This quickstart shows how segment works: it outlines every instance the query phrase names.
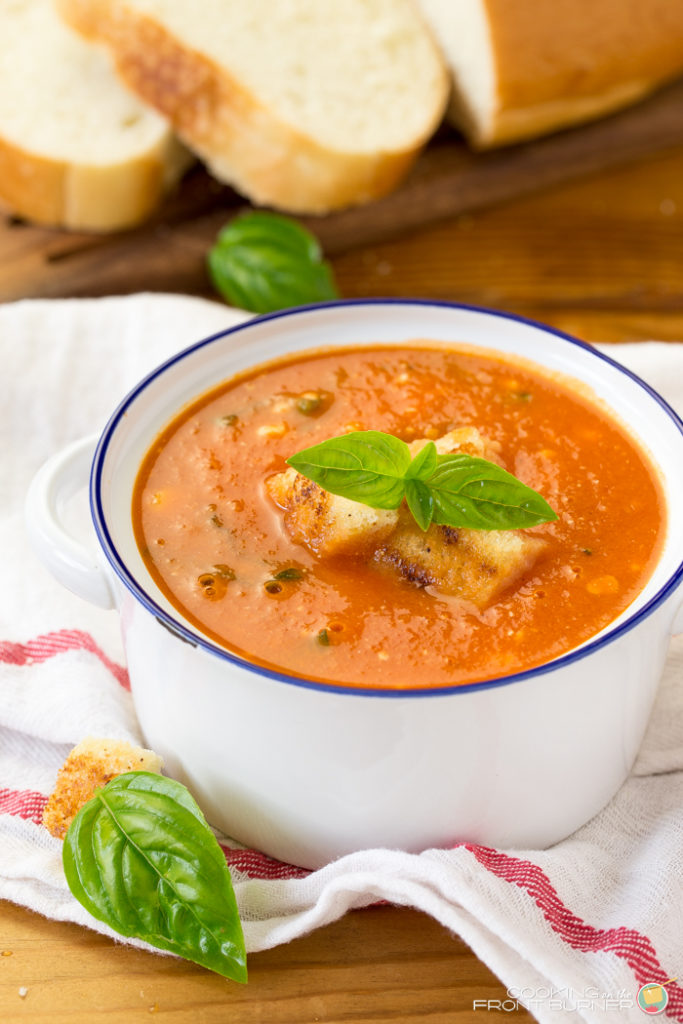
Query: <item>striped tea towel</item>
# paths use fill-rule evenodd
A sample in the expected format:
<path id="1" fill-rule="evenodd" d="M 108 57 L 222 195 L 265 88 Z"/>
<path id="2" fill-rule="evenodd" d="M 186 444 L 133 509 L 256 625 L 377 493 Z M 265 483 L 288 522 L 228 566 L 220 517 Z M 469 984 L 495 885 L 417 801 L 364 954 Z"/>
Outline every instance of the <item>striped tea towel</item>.
<path id="1" fill-rule="evenodd" d="M 461 936 L 509 988 L 508 1010 L 518 1002 L 544 1023 L 569 1019 L 597 1024 L 643 1020 L 637 990 L 648 982 L 662 984 L 683 971 L 683 637 L 673 641 L 659 697 L 636 768 L 610 805 L 576 834 L 547 851 L 499 850 L 468 844 L 411 855 L 391 850 L 371 850 L 349 855 L 313 873 L 294 868 L 224 840 L 250 952 L 272 947 L 338 918 L 348 910 L 384 900 L 421 909 Z M 141 741 L 120 644 L 116 613 L 97 610 L 61 589 L 32 554 L 23 532 L 22 504 L 29 481 L 44 459 L 67 443 L 102 427 L 119 399 L 144 373 L 180 347 L 236 323 L 243 314 L 209 302 L 176 296 L 138 296 L 92 300 L 28 301 L 0 307 L 0 359 L 5 383 L 0 411 L 0 555 L 3 573 L 0 595 L 0 896 L 57 919 L 72 921 L 111 934 L 70 896 L 61 869 L 61 845 L 40 826 L 41 813 L 58 768 L 71 747 L 88 734 Z M 683 412 L 683 345 L 649 343 L 609 347 L 609 352 L 642 375 Z M 666 986 L 669 1018 L 683 1023 L 683 985 L 673 982 Z"/>

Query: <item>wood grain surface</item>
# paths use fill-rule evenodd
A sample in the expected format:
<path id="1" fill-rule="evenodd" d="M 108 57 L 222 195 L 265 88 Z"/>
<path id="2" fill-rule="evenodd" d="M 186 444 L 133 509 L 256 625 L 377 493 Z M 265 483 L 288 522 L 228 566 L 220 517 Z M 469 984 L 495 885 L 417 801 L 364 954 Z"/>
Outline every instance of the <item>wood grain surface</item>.
<path id="1" fill-rule="evenodd" d="M 385 907 L 354 911 L 335 923 L 297 941 L 250 957 L 248 985 L 233 984 L 188 962 L 134 950 L 76 926 L 47 921 L 11 905 L 0 906 L 0 951 L 11 951 L 11 956 L 0 956 L 0 1019 L 3 1024 L 144 1024 L 167 1021 L 177 1024 L 312 1024 L 319 1021 L 325 1024 L 399 1022 L 403 1024 L 463 1024 L 472 1019 L 474 999 L 507 999 L 505 989 L 460 940 L 449 934 L 431 919 L 415 911 Z M 513 1013 L 514 1024 L 524 1024 L 534 1019 L 523 1010 Z M 476 1011 L 477 1021 L 497 1020 L 498 1014 Z"/>
<path id="2" fill-rule="evenodd" d="M 541 189 L 669 150 L 683 142 L 683 81 L 679 81 L 641 103 L 606 119 L 525 144 L 484 153 L 472 153 L 452 131 L 445 128 L 420 159 L 399 191 L 378 202 L 326 217 L 306 220 L 330 256 L 340 256 L 364 247 L 406 237 L 406 233 L 461 216 L 460 229 L 471 213 L 523 195 L 537 195 Z M 138 229 L 111 236 L 60 232 L 33 227 L 11 216 L 0 222 L 0 302 L 27 296 L 98 295 L 145 290 L 169 290 L 202 294 L 209 288 L 205 270 L 205 255 L 221 226 L 245 205 L 232 191 L 209 178 L 201 169 L 195 169 L 152 221 Z M 375 285 L 370 274 L 365 287 Z"/>
<path id="3" fill-rule="evenodd" d="M 357 912 L 298 941 L 251 957 L 249 986 L 234 986 L 193 965 L 136 951 L 74 926 L 47 921 L 9 903 L 0 905 L 0 949 L 12 954 L 0 959 L 0 1022 L 42 1024 L 137 1024 L 158 1018 L 177 1024 L 217 1024 L 228 1021 L 265 1024 L 379 1024 L 472 1024 L 506 1020 L 521 1024 L 533 1019 L 527 1012 L 473 1011 L 473 999 L 505 999 L 505 989 L 460 941 L 418 912 L 384 906 Z M 422 295 L 492 305 L 532 315 L 591 340 L 683 339 L 683 121 L 680 145 L 663 155 L 484 210 L 458 215 L 385 241 L 355 247 L 335 255 L 334 266 L 344 295 Z M 121 249 L 119 266 L 94 245 L 73 263 L 75 273 L 41 282 L 41 266 L 80 243 L 57 233 L 43 233 L 40 245 L 35 230 L 19 226 L 0 231 L 0 284 L 6 297 L 20 298 L 38 294 L 104 294 L 134 287 L 209 293 L 203 273 L 203 237 L 186 224 L 180 229 L 158 227 L 159 234 L 146 275 L 136 278 Z M 183 252 L 185 233 L 192 260 Z"/>

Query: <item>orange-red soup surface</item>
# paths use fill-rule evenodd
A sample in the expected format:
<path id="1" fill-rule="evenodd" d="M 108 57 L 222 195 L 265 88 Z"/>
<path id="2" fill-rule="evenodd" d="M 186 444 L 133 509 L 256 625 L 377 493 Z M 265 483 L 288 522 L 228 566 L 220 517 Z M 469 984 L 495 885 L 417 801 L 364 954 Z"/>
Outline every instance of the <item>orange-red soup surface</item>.
<path id="1" fill-rule="evenodd" d="M 495 677 L 538 665 L 576 647 L 619 615 L 642 589 L 655 564 L 665 529 L 664 503 L 656 473 L 641 450 L 600 405 L 558 379 L 490 355 L 419 343 L 398 347 L 344 349 L 290 357 L 221 384 L 184 409 L 156 441 L 142 465 L 134 493 L 133 521 L 142 557 L 159 587 L 182 615 L 208 637 L 251 662 L 308 679 L 366 687 L 439 687 Z M 282 512 L 268 499 L 263 480 L 286 468 L 285 459 L 298 450 L 350 430 L 379 429 L 407 440 L 441 436 L 456 426 L 473 426 L 501 446 L 502 465 L 549 500 L 560 519 L 528 531 L 549 541 L 548 549 L 526 577 L 483 611 L 410 582 L 358 558 L 321 559 L 290 540 L 282 525 Z"/>

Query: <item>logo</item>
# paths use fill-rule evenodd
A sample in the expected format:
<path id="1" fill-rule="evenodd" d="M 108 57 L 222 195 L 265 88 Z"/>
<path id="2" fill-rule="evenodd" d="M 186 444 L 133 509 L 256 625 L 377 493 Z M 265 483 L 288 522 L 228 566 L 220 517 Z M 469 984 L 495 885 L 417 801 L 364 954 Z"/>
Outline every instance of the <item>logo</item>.
<path id="1" fill-rule="evenodd" d="M 644 985 L 640 988 L 637 994 L 637 1001 L 638 1005 L 643 1012 L 652 1015 L 657 1015 L 663 1013 L 667 1006 L 669 1001 L 669 995 L 665 986 L 677 979 L 673 978 L 663 984 L 651 982 Z"/>

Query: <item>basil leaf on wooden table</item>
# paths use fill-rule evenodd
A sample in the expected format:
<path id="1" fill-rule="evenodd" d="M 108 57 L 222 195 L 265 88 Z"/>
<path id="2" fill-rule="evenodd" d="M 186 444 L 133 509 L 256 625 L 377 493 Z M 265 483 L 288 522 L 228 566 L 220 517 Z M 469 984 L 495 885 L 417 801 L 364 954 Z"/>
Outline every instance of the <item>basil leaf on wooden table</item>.
<path id="1" fill-rule="evenodd" d="M 338 298 L 330 265 L 323 260 L 319 244 L 313 235 L 292 219 L 272 213 L 253 211 L 238 216 L 222 230 L 208 255 L 209 274 L 216 289 L 230 304 L 258 313 L 265 313 L 297 305 Z"/>
<path id="2" fill-rule="evenodd" d="M 496 464 L 484 459 L 461 453 L 439 455 L 433 442 L 428 442 L 413 459 L 408 444 L 392 435 L 378 431 L 358 431 L 330 439 L 295 454 L 287 460 L 288 464 L 329 492 L 378 509 L 397 509 L 405 498 L 411 513 L 422 530 L 426 531 L 432 522 L 453 527 L 483 530 L 502 530 L 526 528 L 557 519 L 557 515 L 541 495 Z"/>
<path id="3" fill-rule="evenodd" d="M 245 944 L 226 859 L 195 801 L 184 786 L 173 780 L 149 772 L 132 772 L 115 777 L 81 808 L 71 825 L 64 842 L 63 861 L 67 881 L 72 894 L 93 916 L 124 936 L 140 938 L 159 948 L 168 950 L 235 981 L 247 981 Z"/>

